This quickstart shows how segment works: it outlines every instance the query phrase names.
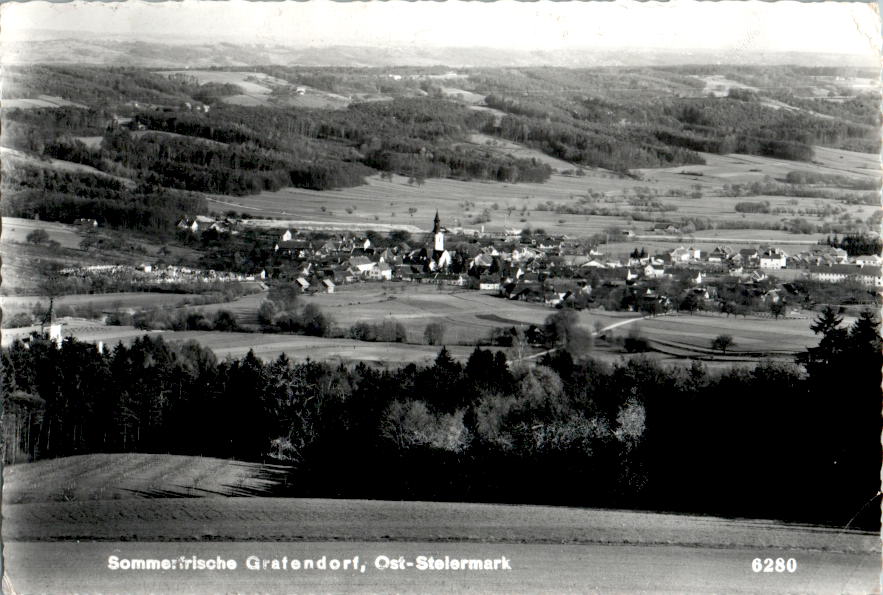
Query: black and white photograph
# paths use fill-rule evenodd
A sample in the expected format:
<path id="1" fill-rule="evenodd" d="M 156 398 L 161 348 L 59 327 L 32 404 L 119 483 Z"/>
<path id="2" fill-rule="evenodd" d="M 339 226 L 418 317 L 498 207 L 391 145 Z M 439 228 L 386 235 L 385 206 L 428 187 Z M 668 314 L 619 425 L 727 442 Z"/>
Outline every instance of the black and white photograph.
<path id="1" fill-rule="evenodd" d="M 881 221 L 881 18 L 876 1 L 462 1 L 29 1 L 0 3 L 0 184 L 2 481 L 2 592 L 9 595 L 79 593 L 755 593 L 881 593 Z"/>

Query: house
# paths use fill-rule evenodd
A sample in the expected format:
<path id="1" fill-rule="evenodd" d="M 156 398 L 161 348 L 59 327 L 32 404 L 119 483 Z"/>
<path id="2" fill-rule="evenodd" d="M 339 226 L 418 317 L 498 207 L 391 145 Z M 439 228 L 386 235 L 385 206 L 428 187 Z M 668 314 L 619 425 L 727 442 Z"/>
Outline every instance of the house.
<path id="1" fill-rule="evenodd" d="M 387 262 L 380 262 L 375 265 L 368 273 L 369 278 L 379 280 L 391 280 L 393 269 Z"/>
<path id="2" fill-rule="evenodd" d="M 745 266 L 750 266 L 756 263 L 759 255 L 756 249 L 752 248 L 739 249 L 740 262 Z"/>
<path id="3" fill-rule="evenodd" d="M 847 264 L 836 264 L 827 266 L 823 265 L 817 266 L 810 266 L 808 271 L 810 279 L 830 283 L 836 283 L 851 279 L 867 286 L 875 287 L 879 287 L 883 286 L 883 277 L 881 277 L 881 268 L 872 266 L 863 266 Z"/>
<path id="4" fill-rule="evenodd" d="M 293 236 L 291 230 L 286 230 L 282 235 L 280 239 L 280 242 L 284 242 L 291 241 Z"/>
<path id="5" fill-rule="evenodd" d="M 326 293 L 334 293 L 334 291 L 336 286 L 334 282 L 330 279 L 327 278 L 322 280 L 322 285 L 324 288 Z"/>
<path id="6" fill-rule="evenodd" d="M 360 275 L 366 274 L 375 267 L 375 263 L 365 256 L 356 256 L 349 259 L 349 266 Z"/>
<path id="7" fill-rule="evenodd" d="M 786 267 L 787 261 L 787 254 L 782 250 L 775 248 L 768 248 L 761 253 L 759 258 L 760 262 L 760 268 L 767 269 L 782 269 Z"/>
<path id="8" fill-rule="evenodd" d="M 685 263 L 690 261 L 692 253 L 690 249 L 685 248 L 681 246 L 669 252 L 669 255 L 673 264 L 680 263 Z"/>
<path id="9" fill-rule="evenodd" d="M 731 253 L 728 249 L 720 246 L 718 246 L 709 254 L 707 259 L 709 263 L 722 263 L 730 259 Z"/>
<path id="10" fill-rule="evenodd" d="M 833 248 L 831 252 L 835 260 L 839 263 L 843 263 L 848 261 L 848 253 L 845 249 L 839 248 Z"/>
<path id="11" fill-rule="evenodd" d="M 199 229 L 199 225 L 197 221 L 185 218 L 178 222 L 176 228 L 189 231 L 192 233 L 196 233 Z"/>
<path id="12" fill-rule="evenodd" d="M 643 272 L 645 277 L 652 278 L 662 278 L 665 274 L 665 268 L 662 266 L 649 264 L 644 267 Z"/>
<path id="13" fill-rule="evenodd" d="M 98 222 L 94 219 L 83 218 L 79 218 L 74 221 L 74 225 L 82 227 L 93 227 L 93 228 L 98 226 Z"/>
<path id="14" fill-rule="evenodd" d="M 296 282 L 299 287 L 302 291 L 306 291 L 310 287 L 310 283 L 303 277 L 297 277 Z"/>
<path id="15" fill-rule="evenodd" d="M 883 259 L 880 255 L 875 254 L 871 255 L 859 255 L 854 257 L 853 262 L 860 266 L 874 266 L 878 267 L 883 265 Z"/>

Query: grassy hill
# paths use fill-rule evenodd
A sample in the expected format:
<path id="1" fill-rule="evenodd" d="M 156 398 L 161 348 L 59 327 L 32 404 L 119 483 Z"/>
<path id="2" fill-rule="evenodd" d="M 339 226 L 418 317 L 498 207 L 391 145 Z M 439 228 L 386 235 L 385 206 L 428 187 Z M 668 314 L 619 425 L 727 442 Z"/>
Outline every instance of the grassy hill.
<path id="1" fill-rule="evenodd" d="M 180 498 L 249 496 L 268 495 L 284 484 L 287 468 L 282 466 L 251 463 L 205 457 L 158 454 L 124 453 L 120 454 L 92 454 L 7 466 L 3 471 L 3 503 L 8 504 L 110 500 L 125 500 L 137 498 Z"/>
<path id="2" fill-rule="evenodd" d="M 12 466 L 5 469 L 3 537 L 12 540 L 63 540 L 80 539 L 159 541 L 332 541 L 463 541 L 505 543 L 673 545 L 799 549 L 854 552 L 878 552 L 880 544 L 873 534 L 779 524 L 766 521 L 736 521 L 719 518 L 563 507 L 491 505 L 487 504 L 246 497 L 272 493 L 285 470 L 281 467 L 198 457 L 134 454 L 79 456 Z"/>

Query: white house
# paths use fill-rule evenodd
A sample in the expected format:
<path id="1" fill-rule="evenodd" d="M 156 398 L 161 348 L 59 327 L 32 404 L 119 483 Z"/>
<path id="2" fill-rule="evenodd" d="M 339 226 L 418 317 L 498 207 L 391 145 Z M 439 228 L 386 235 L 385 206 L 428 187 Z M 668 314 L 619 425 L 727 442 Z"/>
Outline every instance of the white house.
<path id="1" fill-rule="evenodd" d="M 291 241 L 293 236 L 291 230 L 286 230 L 282 235 L 280 239 L 281 242 Z"/>
<path id="2" fill-rule="evenodd" d="M 883 286 L 883 279 L 880 267 L 851 265 L 847 264 L 837 264 L 826 266 L 809 266 L 809 278 L 815 280 L 830 283 L 837 283 L 848 279 L 852 279 L 867 286 L 878 287 Z"/>
<path id="3" fill-rule="evenodd" d="M 360 274 L 366 274 L 376 266 L 369 258 L 362 256 L 356 256 L 349 259 L 349 265 Z"/>
<path id="4" fill-rule="evenodd" d="M 664 276 L 665 270 L 663 266 L 658 266 L 649 264 L 644 267 L 643 271 L 645 276 L 651 278 L 660 278 Z"/>
<path id="5" fill-rule="evenodd" d="M 860 266 L 875 266 L 879 267 L 883 263 L 883 259 L 880 255 L 875 254 L 871 255 L 860 255 L 854 257 L 854 263 Z"/>
<path id="6" fill-rule="evenodd" d="M 787 261 L 787 254 L 782 250 L 775 248 L 770 248 L 763 251 L 760 256 L 760 268 L 769 269 L 782 269 L 786 267 Z"/>

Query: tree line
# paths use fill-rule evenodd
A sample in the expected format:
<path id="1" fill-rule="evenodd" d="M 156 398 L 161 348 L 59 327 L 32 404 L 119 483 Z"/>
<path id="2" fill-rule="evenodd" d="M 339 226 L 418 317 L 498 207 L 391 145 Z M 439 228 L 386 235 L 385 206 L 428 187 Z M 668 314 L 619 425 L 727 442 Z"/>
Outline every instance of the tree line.
<path id="1" fill-rule="evenodd" d="M 647 508 L 846 524 L 878 492 L 881 354 L 878 321 L 868 312 L 847 328 L 836 311 L 826 310 L 812 323 L 820 343 L 799 356 L 799 364 L 760 362 L 756 367 L 710 371 L 701 365 L 665 367 L 640 356 L 612 365 L 557 349 L 534 364 L 509 360 L 504 352 L 476 349 L 465 363 L 456 362 L 443 347 L 432 364 L 380 369 L 364 363 L 349 365 L 310 361 L 295 363 L 284 356 L 265 363 L 253 355 L 221 361 L 197 343 L 168 343 L 161 338 L 143 337 L 106 351 L 68 338 L 60 346 L 40 337 L 2 350 L 4 456 L 7 463 L 94 452 L 164 452 L 290 463 L 289 493 L 301 496 L 515 502 Z M 857 521 L 874 525 L 878 520 L 868 513 Z"/>

